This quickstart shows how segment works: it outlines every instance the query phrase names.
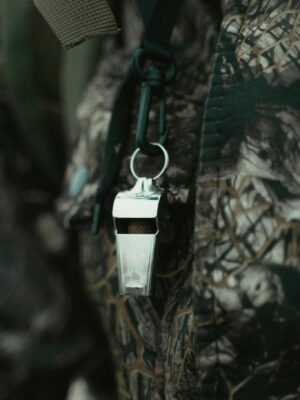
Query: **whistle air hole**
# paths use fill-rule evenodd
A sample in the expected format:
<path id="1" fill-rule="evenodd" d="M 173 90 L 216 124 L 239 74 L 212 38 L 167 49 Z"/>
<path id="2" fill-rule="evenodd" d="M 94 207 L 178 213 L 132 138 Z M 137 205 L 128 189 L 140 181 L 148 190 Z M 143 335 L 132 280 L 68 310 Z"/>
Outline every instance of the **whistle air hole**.
<path id="1" fill-rule="evenodd" d="M 142 218 L 138 219 L 126 218 L 115 218 L 115 221 L 117 233 L 122 234 L 155 234 L 158 230 L 157 224 L 157 220 L 154 218 Z"/>

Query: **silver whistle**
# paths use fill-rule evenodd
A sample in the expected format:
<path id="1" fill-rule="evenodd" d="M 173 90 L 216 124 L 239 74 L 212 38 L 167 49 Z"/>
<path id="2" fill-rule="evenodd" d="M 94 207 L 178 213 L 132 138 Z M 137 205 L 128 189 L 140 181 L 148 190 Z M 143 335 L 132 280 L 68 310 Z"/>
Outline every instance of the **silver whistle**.
<path id="1" fill-rule="evenodd" d="M 160 145 L 162 147 L 165 157 L 165 164 L 161 173 L 153 178 L 138 177 L 135 173 L 133 166 L 133 160 L 139 149 L 134 154 L 132 158 L 131 167 L 132 173 L 137 179 L 135 186 L 130 190 L 124 191 L 117 194 L 113 206 L 113 214 L 115 230 L 118 268 L 119 290 L 121 295 L 150 296 L 151 290 L 152 276 L 158 244 L 159 226 L 159 215 L 165 191 L 155 185 L 154 180 L 158 179 L 167 167 L 169 159 L 166 150 Z"/>

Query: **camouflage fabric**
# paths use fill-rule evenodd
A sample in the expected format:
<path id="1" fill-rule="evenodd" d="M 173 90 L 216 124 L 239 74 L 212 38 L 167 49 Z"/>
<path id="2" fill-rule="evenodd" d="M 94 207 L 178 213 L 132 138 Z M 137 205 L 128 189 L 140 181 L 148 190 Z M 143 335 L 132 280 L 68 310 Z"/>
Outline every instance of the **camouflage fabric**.
<path id="1" fill-rule="evenodd" d="M 197 203 L 194 253 L 195 257 L 193 281 L 194 291 L 194 339 L 198 371 L 210 380 L 212 393 L 223 399 L 299 399 L 299 331 L 300 327 L 299 296 L 300 271 L 299 266 L 299 156 L 298 135 L 300 119 L 300 84 L 299 47 L 300 27 L 299 23 L 300 1 L 265 1 L 228 1 L 217 48 L 203 127 L 201 164 L 197 177 Z"/>
<path id="2" fill-rule="evenodd" d="M 290 400 L 299 398 L 299 342 L 300 319 L 299 307 L 298 210 L 298 158 L 297 129 L 300 117 L 299 80 L 299 1 L 241 0 L 224 1 L 221 5 L 224 13 L 222 25 L 218 28 L 218 4 L 188 0 L 185 5 L 173 39 L 180 51 L 175 55 L 179 66 L 178 78 L 168 92 L 168 116 L 172 131 L 168 147 L 171 157 L 171 165 L 160 184 L 169 189 L 169 210 L 164 217 L 164 224 L 155 274 L 153 295 L 149 298 L 118 297 L 116 269 L 116 255 L 110 210 L 114 194 L 132 185 L 133 180 L 128 171 L 128 161 L 134 148 L 134 123 L 131 132 L 117 182 L 108 195 L 105 206 L 107 211 L 100 234 L 96 238 L 83 231 L 81 238 L 81 261 L 90 291 L 104 321 L 114 354 L 117 373 L 119 399 L 232 399 Z M 66 226 L 90 226 L 93 202 L 97 187 L 114 96 L 128 65 L 128 53 L 140 31 L 134 11 L 128 4 L 125 14 L 125 49 L 105 58 L 88 89 L 78 112 L 78 138 L 67 172 L 65 193 L 59 204 Z M 151 174 L 158 169 L 159 160 L 141 158 L 138 167 Z"/>

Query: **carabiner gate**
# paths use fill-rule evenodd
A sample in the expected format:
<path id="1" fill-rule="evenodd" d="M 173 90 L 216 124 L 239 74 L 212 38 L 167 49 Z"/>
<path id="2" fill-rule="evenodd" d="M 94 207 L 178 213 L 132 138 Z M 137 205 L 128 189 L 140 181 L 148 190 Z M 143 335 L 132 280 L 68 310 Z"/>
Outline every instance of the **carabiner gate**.
<path id="1" fill-rule="evenodd" d="M 151 144 L 150 143 L 147 137 L 147 134 L 149 122 L 149 114 L 150 114 L 153 96 L 153 87 L 146 82 L 143 82 L 142 86 L 139 112 L 137 128 L 136 139 L 137 147 L 141 149 L 142 152 L 148 155 L 155 155 L 159 154 L 159 149 Z M 166 127 L 165 100 L 163 96 L 159 96 L 159 109 L 158 124 L 159 138 L 155 140 L 165 147 L 169 131 Z"/>
<path id="2" fill-rule="evenodd" d="M 164 87 L 174 79 L 176 72 L 176 68 L 173 60 L 163 60 L 160 62 L 164 65 L 159 65 L 156 60 L 151 58 L 143 49 L 138 49 L 133 58 L 133 65 L 142 80 L 140 102 L 138 118 L 136 139 L 137 147 L 144 153 L 151 156 L 159 154 L 159 149 L 151 144 L 147 137 L 147 134 L 149 122 L 149 117 L 154 97 L 158 100 L 159 105 L 158 114 L 158 126 L 159 138 L 151 138 L 151 141 L 157 142 L 164 146 L 166 145 L 167 137 L 168 139 L 169 130 L 166 126 L 166 105 Z M 143 56 L 147 60 L 149 57 L 151 62 L 150 66 L 145 69 L 142 68 L 142 60 Z"/>

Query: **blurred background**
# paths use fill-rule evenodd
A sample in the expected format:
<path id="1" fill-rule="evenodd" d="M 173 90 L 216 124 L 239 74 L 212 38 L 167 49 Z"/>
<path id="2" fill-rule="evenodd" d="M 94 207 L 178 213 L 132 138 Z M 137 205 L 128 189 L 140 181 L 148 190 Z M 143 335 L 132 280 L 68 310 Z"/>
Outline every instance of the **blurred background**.
<path id="1" fill-rule="evenodd" d="M 0 0 L 0 189 L 0 400 L 23 399 L 66 399 L 71 400 L 114 399 L 113 373 L 108 346 L 95 311 L 86 294 L 77 259 L 77 236 L 64 231 L 55 215 L 55 202 L 61 190 L 65 166 L 72 147 L 75 112 L 84 88 L 95 70 L 101 51 L 100 39 L 93 39 L 69 51 L 64 50 L 30 0 Z"/>

